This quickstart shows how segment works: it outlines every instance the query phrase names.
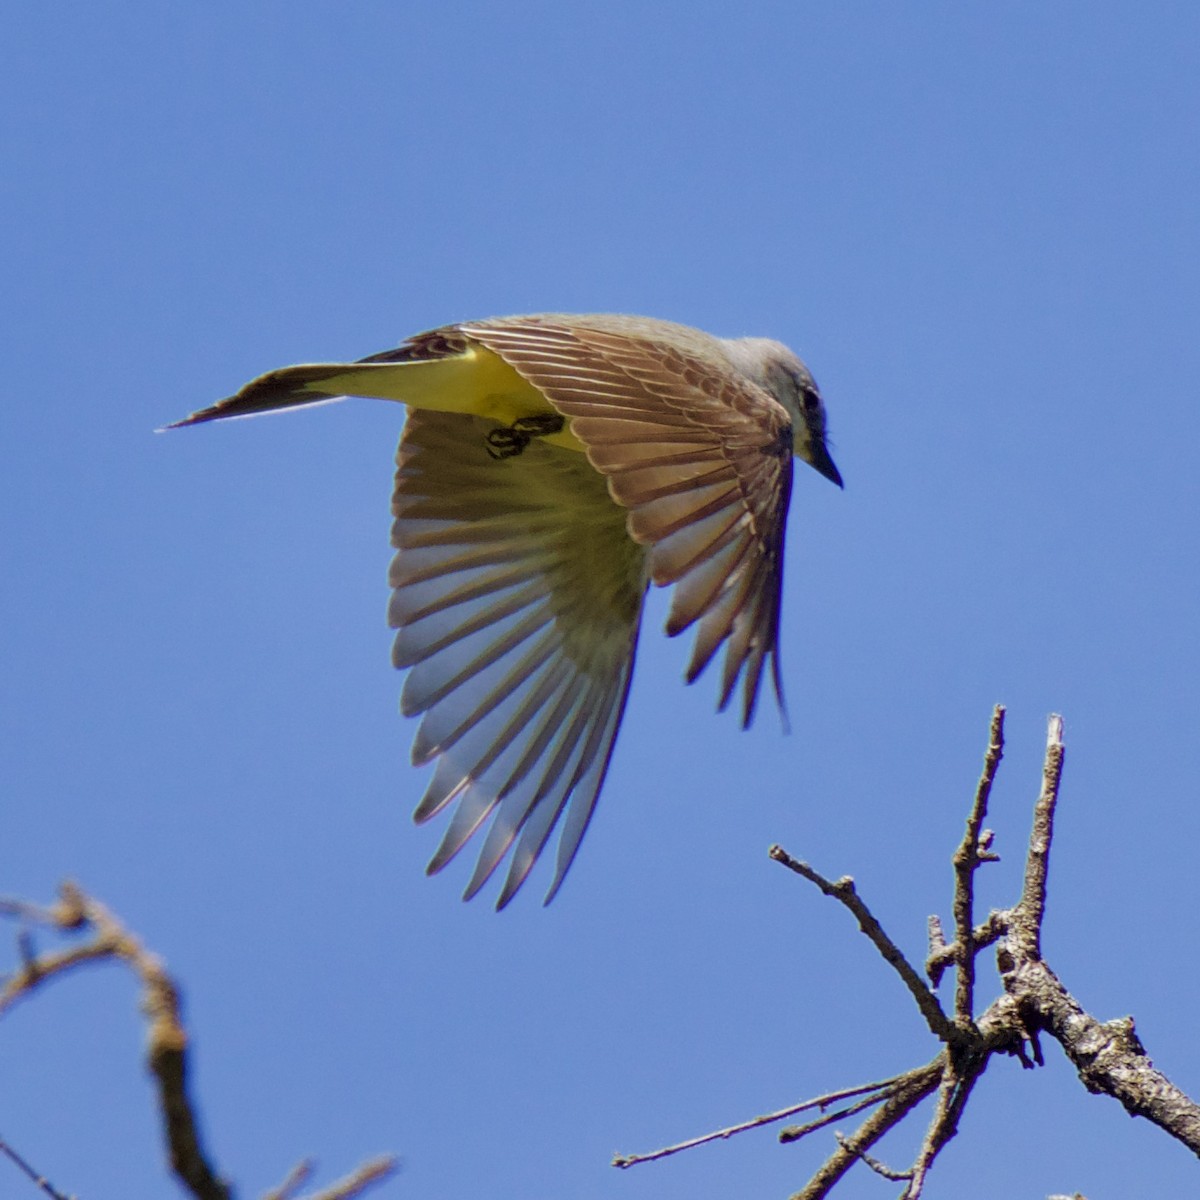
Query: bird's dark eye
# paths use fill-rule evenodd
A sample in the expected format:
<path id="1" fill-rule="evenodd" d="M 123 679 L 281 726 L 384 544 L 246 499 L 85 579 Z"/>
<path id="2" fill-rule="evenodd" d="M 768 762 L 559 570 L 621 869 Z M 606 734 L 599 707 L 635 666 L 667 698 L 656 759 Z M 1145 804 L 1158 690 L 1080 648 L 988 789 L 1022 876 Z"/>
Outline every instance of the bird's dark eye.
<path id="1" fill-rule="evenodd" d="M 804 386 L 801 390 L 801 405 L 804 412 L 807 416 L 814 416 L 820 411 L 821 403 L 818 393 L 812 389 Z"/>

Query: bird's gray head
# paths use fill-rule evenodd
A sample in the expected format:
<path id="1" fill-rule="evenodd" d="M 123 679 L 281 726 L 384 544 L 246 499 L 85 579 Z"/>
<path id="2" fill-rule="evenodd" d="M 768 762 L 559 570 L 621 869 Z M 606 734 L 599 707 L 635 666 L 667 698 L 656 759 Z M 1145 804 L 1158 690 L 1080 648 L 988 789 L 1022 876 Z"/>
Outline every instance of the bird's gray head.
<path id="1" fill-rule="evenodd" d="M 794 453 L 839 487 L 843 486 L 842 478 L 829 453 L 826 444 L 826 412 L 817 384 L 803 362 L 782 343 L 762 338 L 743 338 L 725 343 L 736 366 L 766 390 L 786 408 L 792 419 Z"/>

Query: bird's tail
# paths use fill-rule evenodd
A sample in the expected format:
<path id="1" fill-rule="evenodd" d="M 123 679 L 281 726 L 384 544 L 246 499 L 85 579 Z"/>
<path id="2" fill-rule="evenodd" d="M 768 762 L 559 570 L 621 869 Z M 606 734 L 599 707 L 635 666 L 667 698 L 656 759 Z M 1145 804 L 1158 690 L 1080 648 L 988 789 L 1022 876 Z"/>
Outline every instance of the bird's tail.
<path id="1" fill-rule="evenodd" d="M 377 362 L 373 363 L 345 363 L 303 364 L 275 370 L 254 379 L 234 395 L 164 427 L 170 429 L 221 419 L 246 416 L 286 408 L 323 402 L 348 395 L 372 396 L 390 399 L 400 399 L 395 387 L 397 375 L 405 364 Z"/>

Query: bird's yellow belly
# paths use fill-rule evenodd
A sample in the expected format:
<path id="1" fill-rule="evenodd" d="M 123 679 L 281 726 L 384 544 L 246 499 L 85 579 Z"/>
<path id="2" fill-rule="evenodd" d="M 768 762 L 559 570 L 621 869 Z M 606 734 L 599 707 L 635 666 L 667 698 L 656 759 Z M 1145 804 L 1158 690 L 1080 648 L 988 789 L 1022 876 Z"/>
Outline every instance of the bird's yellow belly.
<path id="1" fill-rule="evenodd" d="M 436 360 L 357 366 L 344 374 L 320 380 L 322 391 L 396 400 L 415 408 L 473 414 L 509 425 L 521 418 L 553 414 L 557 411 L 542 393 L 493 352 L 475 344 L 462 354 Z M 540 438 L 547 443 L 582 452 L 583 446 L 566 426 L 562 432 Z"/>

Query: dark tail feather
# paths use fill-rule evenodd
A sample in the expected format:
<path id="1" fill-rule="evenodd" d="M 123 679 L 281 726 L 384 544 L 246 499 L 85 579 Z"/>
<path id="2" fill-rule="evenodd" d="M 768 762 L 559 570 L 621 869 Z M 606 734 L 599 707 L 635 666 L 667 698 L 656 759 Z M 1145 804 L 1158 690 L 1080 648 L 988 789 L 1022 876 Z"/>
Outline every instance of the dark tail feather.
<path id="1" fill-rule="evenodd" d="M 346 364 L 313 364 L 282 368 L 263 375 L 252 381 L 234 395 L 164 427 L 168 430 L 220 419 L 245 416 L 285 408 L 324 402 L 341 393 L 324 393 L 309 386 L 331 377 L 344 374 L 348 368 Z"/>

